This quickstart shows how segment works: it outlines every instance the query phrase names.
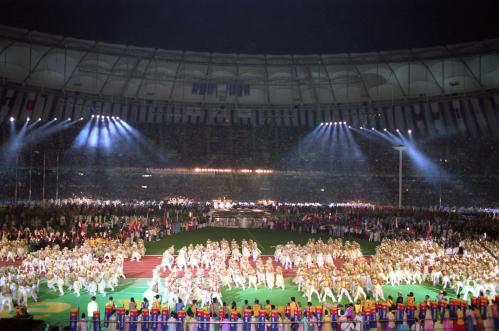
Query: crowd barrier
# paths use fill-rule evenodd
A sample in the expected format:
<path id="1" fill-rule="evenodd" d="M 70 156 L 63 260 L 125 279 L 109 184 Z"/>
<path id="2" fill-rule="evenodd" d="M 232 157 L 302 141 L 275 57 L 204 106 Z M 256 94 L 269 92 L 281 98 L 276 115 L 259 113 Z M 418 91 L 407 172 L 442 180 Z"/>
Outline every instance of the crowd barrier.
<path id="1" fill-rule="evenodd" d="M 69 331 L 76 331 L 86 329 L 95 331 L 106 330 L 129 331 L 212 331 L 216 330 L 227 331 L 341 331 L 355 331 L 378 330 L 382 331 L 407 330 L 461 330 L 466 331 L 499 330 L 499 319 L 487 315 L 487 311 L 480 311 L 481 320 L 471 320 L 464 315 L 462 319 L 458 319 L 457 311 L 435 309 L 429 309 L 431 317 L 428 319 L 427 310 L 419 310 L 417 314 L 415 309 L 400 309 L 394 310 L 394 319 L 389 318 L 387 309 L 379 306 L 360 314 L 340 317 L 336 308 L 332 309 L 330 314 L 325 321 L 323 314 L 322 307 L 308 308 L 303 311 L 299 310 L 292 316 L 288 309 L 285 314 L 286 319 L 281 320 L 278 312 L 274 311 L 267 317 L 266 311 L 260 311 L 255 317 L 249 309 L 242 316 L 234 311 L 228 315 L 221 311 L 220 316 L 229 316 L 221 320 L 214 321 L 207 310 L 197 310 L 195 320 L 190 319 L 183 310 L 176 312 L 176 319 L 170 319 L 169 309 L 132 309 L 127 313 L 124 308 L 119 308 L 114 311 L 110 308 L 105 309 L 103 319 L 97 311 L 87 320 L 79 319 L 79 313 L 76 309 L 70 312 Z M 314 319 L 305 319 L 302 317 L 314 315 Z M 449 314 L 448 319 L 445 312 Z"/>

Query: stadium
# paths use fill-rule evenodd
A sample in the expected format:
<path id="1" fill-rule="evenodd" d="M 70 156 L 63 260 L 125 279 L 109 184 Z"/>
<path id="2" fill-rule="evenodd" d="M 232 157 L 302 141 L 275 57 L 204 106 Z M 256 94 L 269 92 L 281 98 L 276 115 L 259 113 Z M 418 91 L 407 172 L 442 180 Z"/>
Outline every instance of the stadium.
<path id="1" fill-rule="evenodd" d="M 314 24 L 315 10 L 338 10 L 359 19 L 347 5 L 292 5 L 289 16 L 303 17 L 304 26 L 320 26 L 324 31 L 313 36 L 277 37 L 278 32 L 295 31 L 289 22 L 278 27 L 270 18 L 252 16 L 258 6 L 227 4 L 221 11 L 247 23 L 253 20 L 271 28 L 267 35 L 244 42 L 245 28 L 232 21 L 234 31 L 197 36 L 200 27 L 217 31 L 221 23 L 214 7 L 201 14 L 187 5 L 115 5 L 116 13 L 140 10 L 152 15 L 150 22 L 133 19 L 126 28 L 119 18 L 77 15 L 87 5 L 41 4 L 33 7 L 40 15 L 24 12 L 22 2 L 6 4 L 0 22 L 0 254 L 0 325 L 2 329 L 107 330 L 293 331 L 302 330 L 498 330 L 499 138 L 499 31 L 482 33 L 490 14 L 466 35 L 445 34 L 444 20 L 436 25 L 435 37 L 425 42 L 413 35 L 411 43 L 388 43 L 389 39 L 415 32 L 407 24 L 399 31 L 390 31 L 380 21 L 371 34 L 386 41 L 385 50 L 372 46 L 366 37 L 361 47 L 337 36 L 337 47 L 321 39 L 334 27 L 330 15 Z M 157 36 L 162 29 L 153 12 L 157 9 L 185 13 L 186 21 L 169 27 L 185 37 Z M 386 2 L 376 13 L 400 10 Z M 104 22 L 109 25 L 101 31 L 83 27 Z M 354 39 L 357 29 L 347 23 L 336 32 L 349 28 Z M 201 26 L 185 27 L 190 16 Z"/>

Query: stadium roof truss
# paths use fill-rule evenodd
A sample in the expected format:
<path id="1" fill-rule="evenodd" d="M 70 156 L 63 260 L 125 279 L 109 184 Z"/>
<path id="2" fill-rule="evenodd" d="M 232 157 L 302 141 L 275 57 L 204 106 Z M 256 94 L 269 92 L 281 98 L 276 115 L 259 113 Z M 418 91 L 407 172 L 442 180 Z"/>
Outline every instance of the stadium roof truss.
<path id="1" fill-rule="evenodd" d="M 478 92 L 496 91 L 499 87 L 499 40 L 492 40 L 419 49 L 349 54 L 292 55 L 206 53 L 145 48 L 105 43 L 58 36 L 4 26 L 0 26 L 0 76 L 4 81 L 65 92 L 77 92 L 105 97 L 154 100 L 174 103 L 183 102 L 203 105 L 214 104 L 229 104 L 237 106 L 306 105 L 316 108 L 330 104 L 356 103 L 399 100 Z"/>

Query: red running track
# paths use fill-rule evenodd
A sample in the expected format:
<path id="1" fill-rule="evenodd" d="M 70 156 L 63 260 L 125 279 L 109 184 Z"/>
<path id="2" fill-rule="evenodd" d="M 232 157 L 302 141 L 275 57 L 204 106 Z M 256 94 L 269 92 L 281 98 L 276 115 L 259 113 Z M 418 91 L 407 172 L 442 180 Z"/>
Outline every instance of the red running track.
<path id="1" fill-rule="evenodd" d="M 139 262 L 133 261 L 126 259 L 124 265 L 124 273 L 127 278 L 152 278 L 152 270 L 161 263 L 161 256 L 143 256 Z M 0 261 L 0 267 L 11 266 L 20 266 L 22 261 L 17 259 L 15 262 L 9 261 Z M 284 277 L 293 277 L 296 275 L 296 271 L 293 267 L 293 269 L 284 270 Z M 335 263 L 337 267 L 340 267 L 343 262 L 341 259 L 336 259 Z M 276 263 L 278 262 L 273 261 L 274 269 L 281 264 Z M 161 272 L 162 276 L 165 276 L 169 274 L 168 270 L 165 272 Z M 256 265 L 250 260 L 253 267 Z M 262 258 L 265 260 L 268 258 L 266 256 Z M 207 271 L 204 273 L 207 274 Z"/>
<path id="2" fill-rule="evenodd" d="M 143 256 L 139 262 L 134 261 L 126 260 L 124 264 L 124 273 L 127 278 L 152 278 L 152 271 L 155 267 L 161 263 L 161 256 Z M 284 277 L 292 277 L 296 275 L 295 269 L 290 269 L 288 270 L 283 270 Z M 168 269 L 166 272 L 162 272 L 161 275 L 164 276 L 169 275 Z M 280 265 L 274 261 L 273 262 L 274 268 Z M 255 265 L 253 261 L 249 261 L 254 268 Z M 183 273 L 179 273 L 180 277 Z M 207 274 L 207 271 L 204 273 Z"/>
<path id="3" fill-rule="evenodd" d="M 127 278 L 152 278 L 152 270 L 161 263 L 161 256 L 143 256 L 139 262 L 134 261 L 126 260 L 124 264 L 124 273 Z M 292 277 L 296 276 L 296 271 L 293 267 L 293 269 L 283 270 L 284 277 Z M 335 264 L 338 268 L 345 262 L 341 259 L 336 259 Z M 274 268 L 281 266 L 278 262 L 273 261 Z M 166 272 L 162 272 L 161 275 L 164 276 L 169 275 L 168 269 Z M 254 268 L 255 263 L 251 260 L 249 261 Z M 265 256 L 263 258 L 264 262 L 269 257 Z M 183 273 L 179 273 L 180 277 Z"/>

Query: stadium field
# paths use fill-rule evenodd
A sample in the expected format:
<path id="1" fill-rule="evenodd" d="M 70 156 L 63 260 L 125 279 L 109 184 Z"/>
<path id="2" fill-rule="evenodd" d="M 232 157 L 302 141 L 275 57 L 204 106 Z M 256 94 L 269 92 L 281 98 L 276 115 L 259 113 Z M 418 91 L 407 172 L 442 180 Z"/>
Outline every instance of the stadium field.
<path id="1" fill-rule="evenodd" d="M 205 244 L 208 238 L 214 241 L 219 241 L 223 239 L 230 241 L 234 239 L 239 242 L 244 239 L 248 240 L 251 239 L 256 241 L 263 255 L 273 255 L 274 251 L 276 245 L 285 243 L 292 240 L 297 244 L 304 244 L 310 239 L 321 239 L 325 241 L 330 237 L 326 234 L 311 234 L 280 230 L 258 229 L 224 228 L 210 227 L 194 231 L 180 233 L 164 238 L 161 240 L 146 243 L 146 255 L 161 255 L 169 246 L 174 245 L 176 250 L 182 247 L 191 244 Z M 376 244 L 367 240 L 347 237 L 345 240 L 353 240 L 359 243 L 363 254 L 366 255 L 374 255 Z"/>
<path id="2" fill-rule="evenodd" d="M 310 238 L 326 240 L 330 237 L 324 234 L 313 234 L 263 229 L 241 229 L 215 228 L 211 227 L 190 232 L 179 233 L 156 241 L 146 243 L 147 255 L 161 255 L 169 246 L 174 245 L 176 250 L 190 244 L 204 244 L 208 238 L 214 241 L 235 239 L 239 242 L 244 239 L 252 239 L 258 243 L 263 255 L 272 255 L 276 245 L 285 243 L 292 240 L 296 243 L 305 244 Z M 79 308 L 80 312 L 85 312 L 87 304 L 90 300 L 90 295 L 83 291 L 80 297 L 68 291 L 62 296 L 55 292 L 47 289 L 45 281 L 40 284 L 39 301 L 35 303 L 30 301 L 29 308 L 30 313 L 37 319 L 43 319 L 51 325 L 68 325 L 69 311 L 73 308 Z M 103 309 L 109 296 L 113 296 L 115 303 L 119 306 L 128 307 L 130 298 L 134 297 L 139 305 L 151 279 L 146 278 L 159 260 L 152 256 L 142 258 L 141 262 L 125 262 L 125 269 L 128 278 L 121 281 L 115 292 L 97 296 L 99 307 Z M 229 304 L 234 300 L 240 307 L 246 298 L 251 304 L 256 298 L 263 302 L 268 299 L 277 306 L 285 306 L 289 301 L 290 297 L 294 296 L 302 305 L 306 305 L 306 298 L 297 290 L 297 285 L 292 282 L 292 278 L 286 277 L 284 290 L 275 288 L 271 290 L 263 287 L 246 289 L 235 288 L 222 290 L 223 299 Z M 386 298 L 389 294 L 395 299 L 399 290 L 405 296 L 410 292 L 414 292 L 417 301 L 422 300 L 425 294 L 435 295 L 440 289 L 424 284 L 422 285 L 383 286 Z M 345 240 L 354 240 L 358 242 L 364 255 L 371 255 L 375 253 L 376 244 L 363 239 L 351 238 L 345 238 Z M 13 316 L 13 312 L 8 313 L 0 311 L 0 317 Z M 314 305 L 320 304 L 315 296 L 312 301 Z M 342 303 L 347 303 L 346 297 L 342 299 Z"/>

